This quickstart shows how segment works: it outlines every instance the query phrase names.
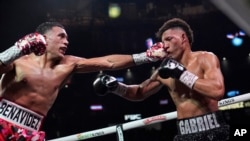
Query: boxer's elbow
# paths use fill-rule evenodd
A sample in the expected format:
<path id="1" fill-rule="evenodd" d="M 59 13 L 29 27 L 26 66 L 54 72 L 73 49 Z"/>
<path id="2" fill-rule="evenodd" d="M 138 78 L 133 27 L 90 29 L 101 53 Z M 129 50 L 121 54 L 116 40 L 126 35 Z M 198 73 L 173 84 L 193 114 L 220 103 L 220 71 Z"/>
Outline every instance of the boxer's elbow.
<path id="1" fill-rule="evenodd" d="M 216 100 L 220 100 L 224 97 L 225 91 L 224 85 L 221 84 L 216 86 L 212 89 L 211 89 L 213 96 L 214 99 Z"/>

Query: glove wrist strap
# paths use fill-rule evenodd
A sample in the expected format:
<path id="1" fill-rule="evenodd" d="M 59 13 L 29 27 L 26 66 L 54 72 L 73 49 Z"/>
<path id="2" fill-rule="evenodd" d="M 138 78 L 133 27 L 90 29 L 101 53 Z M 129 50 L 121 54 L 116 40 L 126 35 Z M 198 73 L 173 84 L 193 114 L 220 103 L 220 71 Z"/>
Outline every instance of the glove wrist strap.
<path id="1" fill-rule="evenodd" d="M 122 96 L 126 95 L 128 87 L 124 84 L 120 83 L 119 82 L 117 88 L 113 91 L 112 92 L 112 93 Z"/>
<path id="2" fill-rule="evenodd" d="M 159 61 L 158 60 L 157 58 L 151 58 L 147 56 L 146 52 L 142 52 L 144 53 L 134 54 L 132 56 L 133 60 L 136 65 L 140 65 L 146 63 Z"/>
<path id="3" fill-rule="evenodd" d="M 196 75 L 188 71 L 184 71 L 180 77 L 179 80 L 191 89 L 192 89 L 194 84 L 198 78 Z"/>
<path id="4" fill-rule="evenodd" d="M 20 49 L 16 46 L 15 45 L 13 46 L 1 53 L 0 54 L 0 60 L 3 64 L 7 65 L 11 63 L 16 59 L 22 56 L 22 52 L 21 49 Z"/>

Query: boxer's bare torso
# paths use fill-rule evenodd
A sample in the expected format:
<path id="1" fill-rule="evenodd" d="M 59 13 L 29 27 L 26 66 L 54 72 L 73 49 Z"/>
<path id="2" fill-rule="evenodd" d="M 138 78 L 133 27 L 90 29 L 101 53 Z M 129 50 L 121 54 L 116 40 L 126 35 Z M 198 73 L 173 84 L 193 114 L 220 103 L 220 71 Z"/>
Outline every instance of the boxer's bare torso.
<path id="1" fill-rule="evenodd" d="M 4 98 L 14 102 L 23 106 L 31 110 L 35 111 L 44 115 L 46 115 L 49 110 L 53 104 L 57 96 L 58 92 L 60 88 L 74 69 L 75 65 L 73 62 L 67 63 L 66 56 L 59 64 L 52 67 L 46 66 L 41 66 L 43 65 L 38 63 L 40 62 L 32 57 L 32 55 L 28 55 L 21 58 L 14 63 L 14 69 L 11 71 L 3 75 L 1 82 L 1 96 Z"/>
<path id="2" fill-rule="evenodd" d="M 190 89 L 178 80 L 171 78 L 167 79 L 163 79 L 159 78 L 162 84 L 166 85 L 168 88 L 169 93 L 172 98 L 173 102 L 175 103 L 178 114 L 178 119 L 192 117 L 205 114 L 209 112 L 213 112 L 218 110 L 218 99 L 216 99 L 216 93 L 212 94 L 208 93 L 208 95 L 205 95 L 197 91 L 193 90 Z M 214 55 L 208 52 L 194 52 L 189 56 L 191 56 L 187 64 L 185 64 L 186 68 L 190 71 L 195 74 L 200 78 L 198 79 L 205 79 L 209 78 L 212 79 L 216 76 L 219 81 L 223 81 L 223 78 L 218 75 L 218 76 L 215 74 L 220 74 L 220 69 L 214 67 L 210 67 L 214 65 L 211 64 L 218 64 L 217 60 Z M 209 91 L 210 87 L 209 88 L 208 86 L 207 91 Z M 206 60 L 209 59 L 209 62 Z M 211 75 L 213 74 L 214 76 Z"/>

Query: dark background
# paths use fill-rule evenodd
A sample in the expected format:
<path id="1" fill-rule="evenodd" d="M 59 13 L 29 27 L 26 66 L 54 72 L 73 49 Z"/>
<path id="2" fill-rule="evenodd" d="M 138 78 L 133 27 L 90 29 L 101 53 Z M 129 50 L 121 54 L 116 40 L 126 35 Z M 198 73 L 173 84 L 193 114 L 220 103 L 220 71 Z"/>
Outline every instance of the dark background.
<path id="1" fill-rule="evenodd" d="M 243 36 L 244 42 L 241 47 L 233 47 L 230 40 L 225 36 L 229 33 L 234 34 L 242 29 L 236 25 L 218 9 L 208 1 L 204 0 L 194 0 L 190 1 L 182 0 L 81 0 L 4 0 L 0 0 L 0 48 L 2 52 L 13 44 L 18 39 L 28 33 L 33 32 L 40 23 L 50 20 L 56 20 L 64 24 L 69 36 L 69 49 L 66 53 L 87 58 L 119 53 L 124 54 L 140 53 L 146 50 L 145 40 L 150 37 L 154 38 L 154 34 L 163 23 L 170 18 L 175 17 L 179 17 L 185 19 L 190 25 L 194 31 L 194 44 L 192 50 L 205 50 L 214 52 L 219 58 L 221 62 L 222 71 L 225 78 L 226 91 L 237 90 L 242 94 L 249 92 L 249 85 L 250 75 L 248 74 L 250 69 L 249 47 L 249 35 Z M 99 97 L 95 95 L 92 87 L 92 83 L 99 71 L 95 73 L 81 74 L 74 75 L 69 83 L 67 89 L 66 87 L 61 90 L 59 96 L 44 122 L 44 129 L 47 133 L 47 139 L 52 139 L 78 133 L 97 129 L 126 122 L 124 119 L 124 114 L 141 114 L 143 118 L 169 112 L 175 111 L 175 108 L 167 92 L 165 87 L 157 94 L 142 102 L 131 102 L 114 95 L 108 95 L 104 97 Z M 175 120 L 155 124 L 151 126 L 138 128 L 125 131 L 125 141 L 141 140 L 156 141 L 171 140 L 176 132 Z M 160 63 L 153 63 L 129 68 L 133 74 L 132 79 L 125 79 L 124 82 L 128 84 L 139 83 L 150 76 L 150 71 L 152 67 L 157 67 Z M 250 123 L 245 119 L 249 118 L 249 112 L 246 107 L 245 109 L 225 111 L 229 116 L 228 120 L 234 124 Z M 110 19 L 108 16 L 108 6 L 112 1 L 120 4 L 122 8 L 121 16 L 117 19 Z M 124 77 L 127 70 L 121 70 L 117 71 L 106 71 L 106 73 L 119 77 Z M 116 140 L 116 135 L 113 134 L 95 138 L 88 140 Z M 103 104 L 104 111 L 92 111 L 88 108 L 93 104 Z M 168 105 L 160 105 L 158 101 L 162 99 L 168 99 Z M 223 57 L 227 58 L 226 66 Z"/>

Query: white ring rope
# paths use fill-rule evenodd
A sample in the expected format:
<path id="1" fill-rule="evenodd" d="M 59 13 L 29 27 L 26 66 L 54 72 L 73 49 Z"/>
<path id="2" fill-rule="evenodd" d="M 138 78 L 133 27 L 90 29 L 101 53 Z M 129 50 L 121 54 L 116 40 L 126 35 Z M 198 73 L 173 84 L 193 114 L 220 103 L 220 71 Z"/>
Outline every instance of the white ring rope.
<path id="1" fill-rule="evenodd" d="M 124 131 L 127 130 L 134 128 L 135 128 L 148 125 L 174 119 L 178 118 L 177 117 L 177 112 L 175 111 L 173 112 L 167 113 L 150 117 L 134 121 L 121 124 Z M 96 137 L 105 135 L 113 133 L 115 133 L 117 125 L 113 125 L 115 126 L 112 126 L 95 130 L 84 132 L 55 139 L 49 140 L 47 141 L 74 141 L 83 140 Z M 242 94 L 238 96 L 233 97 L 224 99 L 219 101 L 218 104 L 219 107 L 228 105 L 236 103 L 245 101 L 250 100 L 250 93 L 245 93 L 247 94 Z"/>

